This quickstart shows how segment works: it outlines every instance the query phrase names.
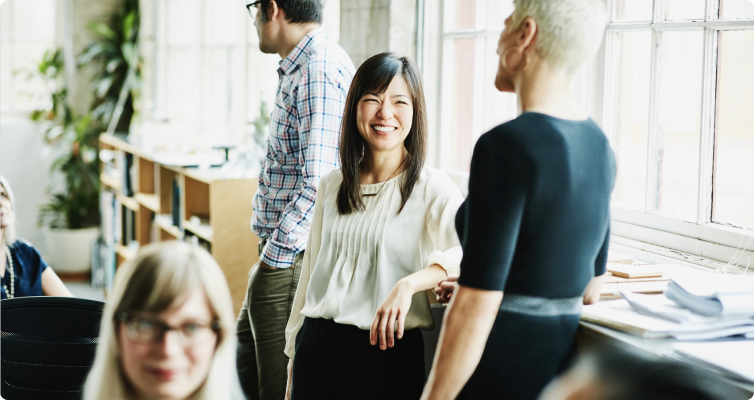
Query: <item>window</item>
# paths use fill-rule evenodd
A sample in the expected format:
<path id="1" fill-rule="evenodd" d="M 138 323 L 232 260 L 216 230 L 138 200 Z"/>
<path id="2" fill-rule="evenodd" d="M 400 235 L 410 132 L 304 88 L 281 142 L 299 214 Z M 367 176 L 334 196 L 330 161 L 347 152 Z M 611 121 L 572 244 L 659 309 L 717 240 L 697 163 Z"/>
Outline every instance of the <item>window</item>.
<path id="1" fill-rule="evenodd" d="M 0 7 L 0 107 L 3 112 L 27 112 L 37 108 L 47 107 L 50 102 L 49 95 L 43 81 L 37 77 L 28 78 L 25 71 L 36 70 L 45 52 L 55 50 L 56 22 L 56 0 L 38 0 L 32 1 L 10 0 L 2 3 Z"/>
<path id="2" fill-rule="evenodd" d="M 141 51 L 145 58 L 145 84 L 142 90 L 146 130 L 158 123 L 169 125 L 171 131 L 192 135 L 200 142 L 213 141 L 238 142 L 252 127 L 248 124 L 259 116 L 261 101 L 266 102 L 269 110 L 273 104 L 278 81 L 277 69 L 280 58 L 277 54 L 263 54 L 259 49 L 258 37 L 253 22 L 244 6 L 247 3 L 234 0 L 150 0 L 142 3 L 142 32 Z M 323 28 L 329 37 L 337 42 L 339 33 L 339 1 L 329 0 L 326 5 Z M 163 132 L 168 130 L 157 128 Z"/>
<path id="3" fill-rule="evenodd" d="M 745 267 L 754 253 L 754 205 L 754 74 L 754 0 L 607 0 L 610 19 L 603 45 L 596 57 L 574 80 L 574 93 L 607 134 L 615 151 L 618 171 L 613 197 L 613 241 L 714 267 L 729 262 Z M 511 13 L 513 5 L 510 0 L 425 1 L 423 12 L 422 64 L 432 136 L 429 161 L 454 176 L 463 189 L 474 143 L 483 132 L 516 116 L 515 95 L 498 93 L 492 85 L 498 60 L 495 50 L 504 19 Z"/>
<path id="4" fill-rule="evenodd" d="M 608 4 L 611 20 L 606 33 L 604 87 L 603 128 L 611 140 L 616 154 L 618 173 L 613 199 L 614 240 L 633 245 L 655 245 L 723 262 L 734 260 L 745 267 L 754 253 L 745 250 L 754 234 L 754 214 L 750 213 L 754 192 L 754 132 L 750 110 L 754 109 L 754 79 L 748 71 L 754 70 L 754 2 L 747 0 L 610 0 Z"/>
<path id="5" fill-rule="evenodd" d="M 430 160 L 437 166 L 463 182 L 467 176 L 474 144 L 481 134 L 499 124 L 516 117 L 516 100 L 515 95 L 497 92 L 494 85 L 498 57 L 496 53 L 498 40 L 506 18 L 512 10 L 512 0 L 446 0 L 442 1 L 427 1 L 424 6 L 425 30 L 424 34 L 423 69 L 430 127 L 433 137 L 430 143 Z"/>
<path id="6" fill-rule="evenodd" d="M 428 109 L 429 125 L 431 135 L 429 160 L 434 165 L 450 174 L 465 192 L 474 143 L 483 133 L 498 125 L 516 117 L 518 113 L 515 94 L 501 93 L 494 86 L 499 57 L 496 52 L 499 38 L 504 26 L 504 21 L 513 9 L 513 0 L 445 0 L 441 1 L 426 1 L 424 5 L 423 44 L 420 56 Z M 586 107 L 585 74 L 580 74 L 574 82 L 574 91 Z"/>

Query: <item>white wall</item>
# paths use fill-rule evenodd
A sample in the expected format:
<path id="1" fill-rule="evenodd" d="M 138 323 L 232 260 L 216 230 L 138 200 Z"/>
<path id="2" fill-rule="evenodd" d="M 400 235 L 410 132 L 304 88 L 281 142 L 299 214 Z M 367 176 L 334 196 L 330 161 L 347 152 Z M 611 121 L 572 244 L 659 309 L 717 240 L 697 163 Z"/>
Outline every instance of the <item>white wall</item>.
<path id="1" fill-rule="evenodd" d="M 9 182 L 15 195 L 16 205 L 16 229 L 17 235 L 31 242 L 45 256 L 47 251 L 41 228 L 37 227 L 37 218 L 39 206 L 46 202 L 45 190 L 51 182 L 49 168 L 56 155 L 55 151 L 44 144 L 43 137 L 43 130 L 24 116 L 3 116 L 0 120 L 0 172 Z"/>

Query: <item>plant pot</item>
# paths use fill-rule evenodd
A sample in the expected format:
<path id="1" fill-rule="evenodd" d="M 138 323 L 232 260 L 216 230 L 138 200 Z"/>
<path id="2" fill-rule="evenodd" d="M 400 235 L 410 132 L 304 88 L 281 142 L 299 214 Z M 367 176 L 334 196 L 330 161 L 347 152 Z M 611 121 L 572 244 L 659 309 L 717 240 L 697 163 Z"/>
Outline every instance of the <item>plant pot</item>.
<path id="1" fill-rule="evenodd" d="M 45 260 L 53 269 L 58 274 L 77 274 L 88 273 L 91 269 L 91 248 L 92 244 L 99 236 L 99 227 L 90 228 L 70 230 L 66 229 L 44 229 L 45 242 L 48 249 Z"/>

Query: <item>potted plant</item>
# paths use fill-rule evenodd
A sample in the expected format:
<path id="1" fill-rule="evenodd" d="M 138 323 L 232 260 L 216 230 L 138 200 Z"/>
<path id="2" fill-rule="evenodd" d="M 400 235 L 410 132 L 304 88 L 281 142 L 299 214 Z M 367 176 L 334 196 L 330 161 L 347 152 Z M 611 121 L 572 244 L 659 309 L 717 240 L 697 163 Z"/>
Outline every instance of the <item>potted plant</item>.
<path id="1" fill-rule="evenodd" d="M 91 88 L 94 94 L 93 102 L 90 107 L 93 120 L 107 126 L 114 114 L 118 121 L 114 132 L 127 133 L 134 113 L 135 88 L 139 86 L 140 74 L 140 62 L 137 45 L 137 40 L 139 25 L 139 0 L 124 0 L 118 10 L 111 15 L 108 23 L 95 22 L 89 25 L 88 29 L 96 35 L 97 39 L 86 46 L 77 61 L 79 68 L 93 62 L 98 66 L 91 83 Z M 132 78 L 127 89 L 126 96 L 121 114 L 117 116 L 116 109 L 119 98 L 126 82 L 130 64 L 135 66 Z"/>
<path id="2" fill-rule="evenodd" d="M 61 83 L 64 64 L 61 50 L 46 53 L 33 74 L 44 81 L 50 96 L 48 107 L 32 111 L 31 119 L 45 125 L 45 140 L 49 145 L 59 148 L 60 155 L 51 165 L 51 174 L 62 174 L 63 182 L 62 188 L 49 187 L 51 202 L 40 207 L 38 222 L 40 226 L 44 226 L 49 261 L 60 275 L 87 273 L 90 267 L 91 244 L 99 235 L 99 185 L 97 157 L 97 135 L 98 127 L 91 123 L 91 116 L 77 117 L 67 103 L 67 90 Z"/>

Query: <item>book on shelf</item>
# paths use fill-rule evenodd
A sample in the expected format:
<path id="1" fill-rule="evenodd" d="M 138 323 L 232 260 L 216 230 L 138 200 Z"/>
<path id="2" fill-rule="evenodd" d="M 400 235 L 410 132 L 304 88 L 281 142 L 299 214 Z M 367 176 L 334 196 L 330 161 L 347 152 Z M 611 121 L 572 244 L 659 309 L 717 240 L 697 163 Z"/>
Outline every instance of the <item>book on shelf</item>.
<path id="1" fill-rule="evenodd" d="M 212 246 L 211 243 L 197 236 L 189 231 L 185 231 L 185 234 L 183 240 L 190 243 L 194 245 L 201 246 L 211 254 L 212 250 Z"/>
<path id="2" fill-rule="evenodd" d="M 172 187 L 172 211 L 173 225 L 181 230 L 183 225 L 181 215 L 182 215 L 181 208 L 181 189 L 177 178 L 173 180 Z"/>
<path id="3" fill-rule="evenodd" d="M 132 182 L 133 170 L 133 154 L 121 151 L 117 151 L 116 163 L 120 176 L 120 194 L 127 197 L 132 197 L 134 193 Z"/>

